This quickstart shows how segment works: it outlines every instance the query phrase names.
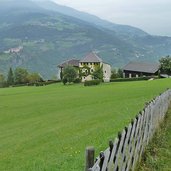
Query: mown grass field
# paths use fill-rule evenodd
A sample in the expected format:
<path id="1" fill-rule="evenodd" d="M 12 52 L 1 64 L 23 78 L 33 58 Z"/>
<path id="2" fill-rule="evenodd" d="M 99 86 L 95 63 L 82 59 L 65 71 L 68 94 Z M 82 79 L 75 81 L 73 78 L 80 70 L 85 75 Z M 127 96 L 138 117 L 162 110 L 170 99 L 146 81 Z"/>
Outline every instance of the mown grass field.
<path id="1" fill-rule="evenodd" d="M 122 130 L 130 121 L 143 107 L 145 102 L 149 101 L 167 88 L 171 87 L 171 79 L 161 79 L 163 80 L 145 81 L 133 82 L 115 83 L 103 84 L 99 86 L 89 87 L 85 87 L 82 85 L 63 86 L 61 83 L 43 87 L 24 87 L 0 89 L 0 170 L 5 171 L 82 171 L 84 168 L 84 154 L 86 146 L 93 145 L 96 149 L 96 155 L 107 147 L 109 139 L 114 139 L 116 136 L 118 131 Z"/>

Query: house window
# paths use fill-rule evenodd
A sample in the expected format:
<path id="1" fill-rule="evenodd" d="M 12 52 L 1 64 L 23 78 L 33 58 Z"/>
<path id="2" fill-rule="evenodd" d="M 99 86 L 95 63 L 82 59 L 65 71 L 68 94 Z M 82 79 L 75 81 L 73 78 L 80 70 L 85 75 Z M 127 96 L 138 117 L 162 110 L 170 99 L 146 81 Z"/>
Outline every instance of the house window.
<path id="1" fill-rule="evenodd" d="M 94 65 L 96 64 L 95 62 Z"/>
<path id="2" fill-rule="evenodd" d="M 105 72 L 106 74 L 106 71 Z"/>
<path id="3" fill-rule="evenodd" d="M 87 64 L 88 66 L 88 63 Z"/>
<path id="4" fill-rule="evenodd" d="M 92 63 L 89 64 L 92 65 Z"/>
<path id="5" fill-rule="evenodd" d="M 91 72 L 93 72 L 93 69 L 91 69 Z"/>

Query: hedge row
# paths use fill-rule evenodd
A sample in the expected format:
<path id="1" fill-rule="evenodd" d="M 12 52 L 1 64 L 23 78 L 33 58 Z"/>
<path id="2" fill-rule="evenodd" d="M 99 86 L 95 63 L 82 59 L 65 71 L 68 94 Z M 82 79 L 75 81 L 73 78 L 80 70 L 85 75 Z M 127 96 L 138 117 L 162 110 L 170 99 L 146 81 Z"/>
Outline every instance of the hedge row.
<path id="1" fill-rule="evenodd" d="M 5 82 L 1 83 L 0 84 L 0 88 L 3 88 L 8 87 L 8 84 Z"/>
<path id="2" fill-rule="evenodd" d="M 85 81 L 84 83 L 84 86 L 88 86 L 99 85 L 101 82 L 101 80 L 93 80 L 89 81 Z"/>
<path id="3" fill-rule="evenodd" d="M 123 78 L 113 79 L 109 81 L 112 82 L 120 82 L 133 81 L 137 81 L 148 80 L 152 78 L 157 79 L 159 78 L 157 77 L 137 77 L 139 78 L 134 77 L 132 78 Z"/>
<path id="4" fill-rule="evenodd" d="M 28 86 L 44 86 L 52 84 L 61 82 L 61 80 L 50 80 L 42 82 L 30 83 L 25 84 Z"/>
<path id="5" fill-rule="evenodd" d="M 30 86 L 44 86 L 52 84 L 61 82 L 61 80 L 50 80 L 46 81 L 40 82 L 31 83 L 17 84 L 11 86 L 11 87 L 15 87 Z M 9 86 L 5 81 L 4 83 L 0 83 L 0 88 L 2 88 L 9 87 Z"/>
<path id="6" fill-rule="evenodd" d="M 73 82 L 74 83 L 81 83 L 81 79 L 80 78 L 76 78 Z"/>

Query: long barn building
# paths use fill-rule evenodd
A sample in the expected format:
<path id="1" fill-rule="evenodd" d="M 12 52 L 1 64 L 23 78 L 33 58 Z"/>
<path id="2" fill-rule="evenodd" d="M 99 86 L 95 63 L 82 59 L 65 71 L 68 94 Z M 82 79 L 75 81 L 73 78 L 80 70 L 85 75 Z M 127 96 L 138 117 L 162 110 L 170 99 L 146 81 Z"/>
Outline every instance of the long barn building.
<path id="1" fill-rule="evenodd" d="M 159 70 L 160 68 L 160 64 L 156 63 L 152 63 L 136 62 L 131 62 L 129 63 L 125 66 L 123 68 L 123 73 L 125 78 L 137 77 L 148 76 L 153 76 L 158 75 Z"/>

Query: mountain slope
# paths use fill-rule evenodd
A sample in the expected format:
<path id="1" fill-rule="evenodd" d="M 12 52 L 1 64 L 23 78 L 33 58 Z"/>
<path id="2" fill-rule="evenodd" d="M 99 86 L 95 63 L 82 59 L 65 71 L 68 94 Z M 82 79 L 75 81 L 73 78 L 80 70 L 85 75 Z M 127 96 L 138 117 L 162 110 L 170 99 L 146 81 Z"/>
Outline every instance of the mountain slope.
<path id="1" fill-rule="evenodd" d="M 105 24 L 102 26 L 89 22 L 85 22 L 85 20 L 77 17 L 67 15 L 67 10 L 69 9 L 69 14 L 72 9 L 66 7 L 60 7 L 61 10 L 58 9 L 56 4 L 50 2 L 43 3 L 26 0 L 27 1 L 17 0 L 1 0 L 0 3 L 0 72 L 6 73 L 10 66 L 14 67 L 14 68 L 19 66 L 27 68 L 32 71 L 39 72 L 46 78 L 50 78 L 57 73 L 57 67 L 56 66 L 64 60 L 75 57 L 76 58 L 80 58 L 87 53 L 93 50 L 97 51 L 105 61 L 116 67 L 122 66 L 131 60 L 158 60 L 159 56 L 170 54 L 171 52 L 171 38 L 165 37 L 159 37 L 151 36 L 138 29 L 130 27 L 130 31 L 125 32 L 126 26 L 118 26 L 117 24 L 115 28 L 107 28 Z M 98 19 L 100 23 L 107 22 L 88 14 L 85 14 L 92 20 Z M 64 8 L 66 12 L 60 12 Z M 47 3 L 51 4 L 50 8 Z M 81 15 L 81 12 L 77 12 Z M 115 29 L 119 27 L 121 29 Z M 115 25 L 111 23 L 111 25 Z"/>
<path id="2" fill-rule="evenodd" d="M 111 30 L 116 32 L 116 34 L 121 35 L 138 36 L 142 36 L 149 35 L 140 29 L 130 26 L 126 25 L 122 25 L 116 24 L 110 22 L 99 18 L 99 17 L 83 12 L 79 11 L 69 7 L 57 4 L 54 2 L 47 0 L 43 0 L 45 1 L 37 2 L 37 5 L 45 9 L 58 12 L 62 14 L 74 17 L 97 26 L 99 26 L 103 28 Z"/>

